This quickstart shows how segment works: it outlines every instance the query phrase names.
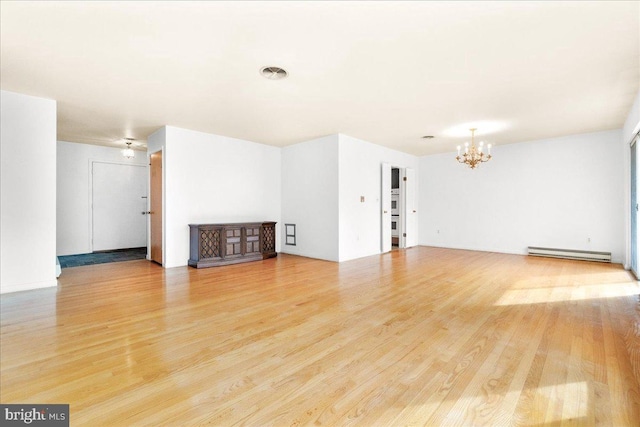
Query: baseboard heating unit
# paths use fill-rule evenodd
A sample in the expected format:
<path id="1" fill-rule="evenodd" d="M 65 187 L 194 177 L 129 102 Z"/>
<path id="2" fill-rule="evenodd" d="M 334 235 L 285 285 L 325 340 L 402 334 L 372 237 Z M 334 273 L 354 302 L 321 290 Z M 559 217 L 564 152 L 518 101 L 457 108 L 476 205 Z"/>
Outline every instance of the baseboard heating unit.
<path id="1" fill-rule="evenodd" d="M 588 251 L 565 249 L 546 248 L 538 247 L 528 247 L 528 254 L 532 256 L 550 257 L 557 258 L 562 258 L 575 260 L 579 260 L 603 262 L 611 262 L 611 252 L 602 252 Z"/>

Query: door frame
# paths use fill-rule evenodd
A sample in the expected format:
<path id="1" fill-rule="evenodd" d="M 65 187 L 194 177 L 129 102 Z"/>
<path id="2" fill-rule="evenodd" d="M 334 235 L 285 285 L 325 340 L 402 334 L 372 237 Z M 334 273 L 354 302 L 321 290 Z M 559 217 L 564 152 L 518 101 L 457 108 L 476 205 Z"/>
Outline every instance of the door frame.
<path id="1" fill-rule="evenodd" d="M 413 206 L 410 213 L 407 208 L 407 188 L 406 184 L 407 170 L 412 170 L 413 179 L 417 182 L 416 170 L 408 167 L 395 166 L 389 163 L 382 162 L 381 168 L 381 253 L 389 252 L 392 248 L 391 239 L 391 169 L 399 169 L 399 197 L 398 202 L 399 206 L 398 227 L 398 248 L 403 249 L 417 245 L 417 235 L 410 239 L 413 244 L 407 247 L 407 240 L 406 233 L 407 229 L 408 215 L 414 215 L 417 211 L 415 208 L 417 195 L 415 191 L 415 181 L 413 184 Z M 389 239 L 388 244 L 385 238 L 387 235 L 388 232 Z M 417 222 L 413 227 L 417 230 Z"/>
<path id="2" fill-rule="evenodd" d="M 417 220 L 416 216 L 417 212 L 416 205 L 416 171 L 412 168 L 406 167 L 400 169 L 401 173 L 400 188 L 401 198 L 400 208 L 401 206 L 401 235 L 400 240 L 402 248 L 409 248 L 417 245 Z M 409 233 L 409 237 L 406 236 L 410 221 L 412 221 L 413 233 Z M 411 196 L 411 203 L 408 202 Z"/>
<path id="3" fill-rule="evenodd" d="M 638 278 L 638 263 L 639 259 L 638 249 L 638 233 L 639 205 L 640 201 L 638 195 L 639 188 L 638 183 L 638 158 L 640 154 L 638 147 L 638 143 L 640 143 L 640 133 L 633 136 L 630 145 L 630 202 L 629 207 L 630 219 L 629 223 L 630 251 L 629 267 L 632 273 Z"/>
<path id="4" fill-rule="evenodd" d="M 147 200 L 148 212 L 152 212 L 152 198 L 151 194 L 152 188 L 152 178 L 151 157 L 155 154 L 160 154 L 161 161 L 160 165 L 161 169 L 160 190 L 161 205 L 160 226 L 160 233 L 161 261 L 160 265 L 164 266 L 166 261 L 165 228 L 165 162 L 164 149 L 162 148 L 158 150 L 147 154 L 147 158 L 149 167 L 148 180 L 149 179 Z M 152 228 L 151 224 L 152 214 L 147 215 L 148 230 L 147 249 L 148 247 L 147 259 L 151 261 L 158 262 L 153 260 L 152 255 Z"/>
<path id="5" fill-rule="evenodd" d="M 398 235 L 399 233 L 398 248 L 403 249 L 407 247 L 406 242 L 406 219 L 407 209 L 406 204 L 407 200 L 406 193 L 406 168 L 402 167 L 396 167 L 399 171 L 399 212 Z"/>
<path id="6" fill-rule="evenodd" d="M 391 213 L 391 184 L 392 176 L 391 172 L 392 166 L 388 163 L 381 163 L 381 202 L 380 211 L 381 225 L 380 229 L 381 235 L 380 239 L 381 253 L 385 253 L 390 252 L 392 248 Z"/>

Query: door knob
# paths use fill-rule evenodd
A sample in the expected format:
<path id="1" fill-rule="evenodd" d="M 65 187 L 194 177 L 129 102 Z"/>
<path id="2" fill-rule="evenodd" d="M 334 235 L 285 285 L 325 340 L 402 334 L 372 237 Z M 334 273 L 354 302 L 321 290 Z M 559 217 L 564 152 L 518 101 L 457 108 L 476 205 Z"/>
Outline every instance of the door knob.
<path id="1" fill-rule="evenodd" d="M 382 212 L 386 214 L 387 212 L 387 210 L 385 210 Z"/>
<path id="2" fill-rule="evenodd" d="M 147 211 L 142 211 L 142 213 L 141 211 L 142 215 L 145 215 L 150 214 L 153 212 Z"/>

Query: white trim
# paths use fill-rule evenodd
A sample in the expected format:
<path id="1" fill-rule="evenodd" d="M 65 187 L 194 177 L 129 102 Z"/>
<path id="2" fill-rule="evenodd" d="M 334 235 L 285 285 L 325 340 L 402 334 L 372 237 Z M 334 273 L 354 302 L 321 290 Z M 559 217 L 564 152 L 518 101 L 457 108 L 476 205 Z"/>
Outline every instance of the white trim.
<path id="1" fill-rule="evenodd" d="M 407 213 L 406 204 L 406 167 L 396 167 L 399 171 L 399 218 L 399 241 L 398 248 L 403 249 L 407 247 L 406 242 L 406 211 Z"/>
<path id="2" fill-rule="evenodd" d="M 57 280 L 48 280 L 47 281 L 28 283 L 24 283 L 10 285 L 4 284 L 3 283 L 0 293 L 3 294 L 24 291 L 53 287 L 57 287 L 58 283 Z"/>
<path id="3" fill-rule="evenodd" d="M 161 195 L 162 199 L 162 214 L 161 218 L 162 222 L 162 240 L 161 244 L 162 250 L 162 267 L 165 268 L 166 262 L 166 246 L 165 242 L 166 236 L 166 221 L 165 217 L 166 213 L 166 186 L 165 179 L 166 175 L 165 171 L 166 165 L 166 150 L 164 146 L 159 149 L 147 152 L 148 181 L 147 190 L 147 211 L 151 210 L 150 202 L 151 198 L 151 155 L 160 152 L 162 161 L 161 165 L 162 173 L 161 179 L 162 183 Z M 147 222 L 148 226 L 147 231 L 147 260 L 151 260 L 151 232 L 150 215 L 147 215 Z"/>

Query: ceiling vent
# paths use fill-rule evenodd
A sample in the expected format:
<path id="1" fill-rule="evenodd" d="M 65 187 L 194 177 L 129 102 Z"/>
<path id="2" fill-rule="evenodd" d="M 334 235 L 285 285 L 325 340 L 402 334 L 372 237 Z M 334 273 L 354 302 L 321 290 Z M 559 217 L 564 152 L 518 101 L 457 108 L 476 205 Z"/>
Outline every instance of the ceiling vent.
<path id="1" fill-rule="evenodd" d="M 260 70 L 260 74 L 264 77 L 271 80 L 278 80 L 286 78 L 288 75 L 287 71 L 282 68 L 273 66 L 267 66 L 269 67 L 264 67 Z"/>

